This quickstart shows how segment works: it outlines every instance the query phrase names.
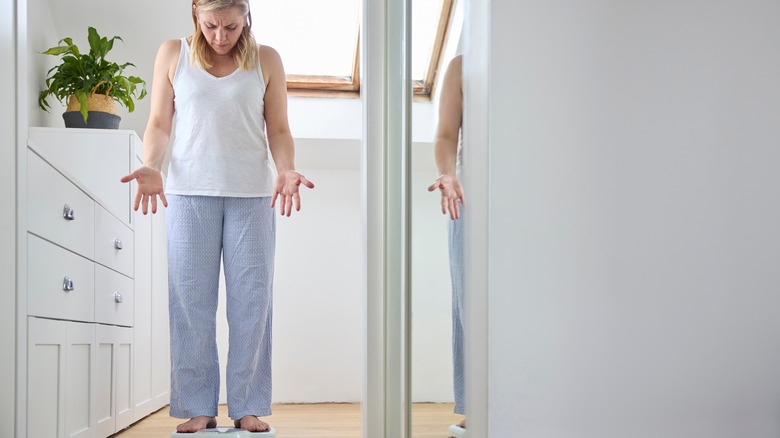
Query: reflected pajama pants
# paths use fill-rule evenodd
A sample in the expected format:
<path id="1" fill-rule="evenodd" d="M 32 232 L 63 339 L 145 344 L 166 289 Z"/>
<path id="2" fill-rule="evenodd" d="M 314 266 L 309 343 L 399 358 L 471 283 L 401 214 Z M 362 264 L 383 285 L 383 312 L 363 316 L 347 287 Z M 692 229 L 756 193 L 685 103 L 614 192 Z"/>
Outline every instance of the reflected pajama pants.
<path id="1" fill-rule="evenodd" d="M 270 198 L 248 198 L 168 195 L 167 220 L 171 357 L 171 400 L 170 415 L 179 418 L 217 415 L 220 383 L 220 376 L 216 337 L 216 313 L 218 302 L 220 262 L 223 262 L 226 287 L 226 312 L 229 330 L 229 344 L 226 381 L 229 418 L 239 419 L 246 415 L 266 416 L 271 414 L 271 358 L 272 294 L 275 242 L 275 213 L 269 206 Z"/>
<path id="2" fill-rule="evenodd" d="M 452 319 L 453 327 L 452 331 L 453 339 L 453 375 L 455 403 L 454 412 L 458 414 L 465 414 L 464 366 L 465 362 L 464 351 L 464 290 L 465 286 L 464 279 L 464 209 L 460 204 L 460 219 L 449 221 L 449 256 L 452 287 Z"/>

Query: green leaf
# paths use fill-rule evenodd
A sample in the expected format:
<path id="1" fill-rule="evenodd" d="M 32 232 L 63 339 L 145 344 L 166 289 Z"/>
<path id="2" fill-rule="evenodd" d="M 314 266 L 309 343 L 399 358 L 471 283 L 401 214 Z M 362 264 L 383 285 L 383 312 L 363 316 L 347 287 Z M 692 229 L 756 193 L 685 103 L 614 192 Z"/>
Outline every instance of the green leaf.
<path id="1" fill-rule="evenodd" d="M 94 27 L 88 27 L 88 40 L 90 48 L 90 55 L 96 57 L 99 52 L 100 42 L 100 37 Z"/>
<path id="2" fill-rule="evenodd" d="M 71 50 L 71 46 L 57 46 L 49 49 L 44 52 L 42 52 L 42 54 L 53 55 L 57 56 L 58 55 L 69 52 Z"/>
<path id="3" fill-rule="evenodd" d="M 38 103 L 41 109 L 48 112 L 48 108 L 49 110 L 51 108 L 47 101 L 45 100 L 48 95 L 49 94 L 47 90 L 42 90 L 39 96 Z"/>
<path id="4" fill-rule="evenodd" d="M 106 53 L 113 49 L 114 40 L 118 38 L 119 37 L 113 37 L 112 39 L 107 41 L 106 46 Z"/>
<path id="5" fill-rule="evenodd" d="M 87 123 L 88 115 L 88 97 L 87 93 L 81 90 L 77 90 L 74 94 L 79 102 L 80 104 L 80 112 L 82 115 L 85 123 Z"/>

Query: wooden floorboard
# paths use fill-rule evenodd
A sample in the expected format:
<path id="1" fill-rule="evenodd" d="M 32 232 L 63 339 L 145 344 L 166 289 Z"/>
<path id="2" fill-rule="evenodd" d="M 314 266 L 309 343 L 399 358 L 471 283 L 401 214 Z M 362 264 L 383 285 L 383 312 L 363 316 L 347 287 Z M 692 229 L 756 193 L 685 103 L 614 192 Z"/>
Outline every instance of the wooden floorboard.
<path id="1" fill-rule="evenodd" d="M 325 404 L 278 404 L 273 406 L 273 416 L 262 418 L 276 429 L 278 438 L 361 438 L 361 408 L 360 404 L 335 403 Z M 413 405 L 412 422 L 412 438 L 448 438 L 448 426 L 459 422 L 463 416 L 453 414 L 453 405 L 449 403 L 417 403 Z M 114 435 L 117 438 L 166 438 L 182 420 L 170 417 L 168 406 L 141 420 L 130 427 Z M 227 407 L 223 405 L 219 407 L 218 426 L 232 426 L 232 422 L 227 415 Z"/>

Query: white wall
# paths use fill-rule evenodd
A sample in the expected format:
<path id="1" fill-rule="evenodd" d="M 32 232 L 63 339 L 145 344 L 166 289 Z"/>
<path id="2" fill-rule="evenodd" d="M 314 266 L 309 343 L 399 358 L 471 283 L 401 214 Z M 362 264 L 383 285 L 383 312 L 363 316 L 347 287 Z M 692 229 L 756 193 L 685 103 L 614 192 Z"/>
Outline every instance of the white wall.
<path id="1" fill-rule="evenodd" d="M 489 183 L 488 420 L 489 437 L 777 437 L 780 433 L 780 204 L 780 26 L 780 3 L 773 1 L 601 1 L 569 2 L 493 0 L 488 14 L 490 85 L 470 84 L 488 94 Z"/>
<path id="2" fill-rule="evenodd" d="M 14 436 L 15 410 L 15 384 L 16 286 L 16 218 L 14 205 L 16 201 L 16 147 L 17 118 L 15 114 L 16 100 L 16 35 L 16 19 L 15 2 L 11 0 L 0 0 L 0 59 L 7 60 L 0 65 L 0 77 L 3 84 L 0 88 L 0 102 L 4 103 L 0 108 L 0 205 L 4 205 L 4 214 L 0 215 L 0 241 L 4 242 L 0 247 L 0 278 L 5 280 L 0 292 L 0 299 L 4 305 L 0 307 L 0 349 L 5 352 L 0 359 L 0 387 L 5 388 L 0 394 L 0 436 Z"/>
<path id="3" fill-rule="evenodd" d="M 88 47 L 85 27 L 81 35 L 66 33 L 60 33 L 49 6 L 49 0 L 27 0 L 27 51 L 27 68 L 30 73 L 28 79 L 24 83 L 29 97 L 27 102 L 29 126 L 65 127 L 62 115 L 66 107 L 51 97 L 48 101 L 52 109 L 47 112 L 40 109 L 38 103 L 38 96 L 45 86 L 45 80 L 48 70 L 57 64 L 58 57 L 40 54 L 45 50 L 56 45 L 61 38 L 72 36 L 80 48 Z"/>

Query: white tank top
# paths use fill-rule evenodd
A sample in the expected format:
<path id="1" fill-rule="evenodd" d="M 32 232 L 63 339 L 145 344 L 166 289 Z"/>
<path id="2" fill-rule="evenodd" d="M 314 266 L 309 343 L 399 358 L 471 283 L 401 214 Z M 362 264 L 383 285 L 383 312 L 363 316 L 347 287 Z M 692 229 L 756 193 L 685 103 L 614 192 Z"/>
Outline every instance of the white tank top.
<path id="1" fill-rule="evenodd" d="M 265 85 L 261 68 L 250 71 L 237 70 L 227 76 L 220 78 L 213 76 L 199 66 L 190 64 L 189 47 L 186 38 L 182 38 L 179 59 L 173 80 L 174 100 L 174 136 L 166 184 L 166 194 L 241 197 L 254 197 L 271 196 L 273 189 L 274 171 L 270 164 L 264 117 L 264 101 Z"/>

